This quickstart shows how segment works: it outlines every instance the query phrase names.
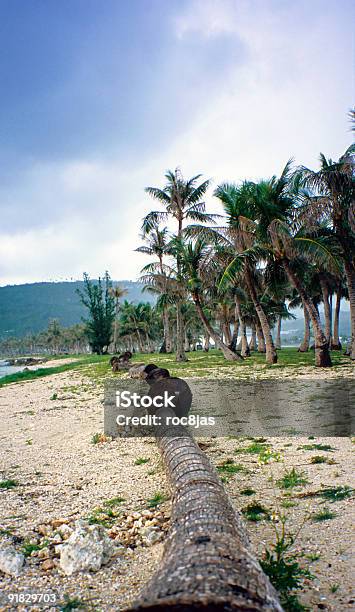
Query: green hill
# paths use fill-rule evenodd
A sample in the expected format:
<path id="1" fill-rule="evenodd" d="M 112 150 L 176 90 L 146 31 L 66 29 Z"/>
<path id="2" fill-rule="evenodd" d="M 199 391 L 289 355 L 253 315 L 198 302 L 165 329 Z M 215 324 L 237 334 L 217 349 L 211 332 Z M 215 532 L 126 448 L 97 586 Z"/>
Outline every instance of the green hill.
<path id="1" fill-rule="evenodd" d="M 83 287 L 83 281 L 74 282 L 48 282 L 19 285 L 11 285 L 0 288 L 0 338 L 12 336 L 21 337 L 27 334 L 36 333 L 46 329 L 50 320 L 57 319 L 64 328 L 81 322 L 82 317 L 86 315 L 86 311 L 80 301 L 77 290 Z M 128 292 L 124 299 L 135 302 L 144 301 L 154 302 L 153 296 L 148 293 L 142 293 L 143 285 L 137 282 L 127 281 L 119 281 L 119 285 L 126 288 Z"/>

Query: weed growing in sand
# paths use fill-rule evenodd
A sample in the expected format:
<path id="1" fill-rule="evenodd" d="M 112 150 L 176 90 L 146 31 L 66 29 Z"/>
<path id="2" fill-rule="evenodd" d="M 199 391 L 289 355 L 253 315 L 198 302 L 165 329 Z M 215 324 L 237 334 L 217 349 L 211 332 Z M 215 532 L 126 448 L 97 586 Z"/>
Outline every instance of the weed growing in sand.
<path id="1" fill-rule="evenodd" d="M 239 448 L 235 449 L 235 453 L 238 454 L 259 454 L 264 451 L 271 446 L 267 444 L 263 441 L 261 443 L 259 438 L 258 440 L 253 441 L 249 446 L 243 448 Z M 260 440 L 265 440 L 266 439 L 262 439 Z"/>
<path id="2" fill-rule="evenodd" d="M 58 398 L 58 394 L 57 393 L 53 393 L 53 394 L 50 398 L 50 400 L 54 401 L 55 400 Z"/>
<path id="3" fill-rule="evenodd" d="M 167 500 L 167 498 L 163 493 L 159 492 L 157 492 L 153 497 L 147 500 L 148 506 L 150 508 L 155 508 L 161 503 L 162 503 Z"/>
<path id="4" fill-rule="evenodd" d="M 97 432 L 92 436 L 91 443 L 95 445 L 111 441 L 111 438 L 102 433 Z"/>
<path id="5" fill-rule="evenodd" d="M 270 520 L 270 513 L 267 508 L 263 506 L 260 502 L 254 502 L 242 509 L 242 513 L 246 519 L 252 522 L 257 522 L 263 520 Z"/>
<path id="6" fill-rule="evenodd" d="M 272 523 L 275 531 L 275 543 L 270 548 L 266 548 L 260 563 L 264 571 L 269 577 L 272 584 L 278 591 L 280 595 L 280 601 L 285 611 L 290 612 L 302 612 L 307 609 L 300 602 L 294 590 L 301 587 L 304 578 L 311 579 L 315 577 L 306 569 L 301 567 L 299 563 L 297 554 L 290 551 L 304 524 L 303 522 L 296 535 L 286 533 L 286 524 L 287 518 L 284 514 L 279 517 L 279 526 L 274 522 Z"/>
<path id="7" fill-rule="evenodd" d="M 116 497 L 111 499 L 110 499 L 103 502 L 104 506 L 111 508 L 116 506 L 124 502 L 126 500 L 122 497 Z"/>
<path id="8" fill-rule="evenodd" d="M 31 445 L 33 444 L 33 440 L 31 439 L 26 439 L 25 443 L 27 444 L 25 445 Z"/>
<path id="9" fill-rule="evenodd" d="M 336 583 L 331 585 L 330 586 L 330 592 L 334 594 L 335 593 L 339 590 L 340 586 L 340 584 Z"/>
<path id="10" fill-rule="evenodd" d="M 218 472 L 221 476 L 222 482 L 227 483 L 230 477 L 235 474 L 241 472 L 247 472 L 246 468 L 243 465 L 234 463 L 234 460 L 229 458 L 224 461 L 216 466 Z"/>
<path id="11" fill-rule="evenodd" d="M 257 493 L 256 492 L 254 489 L 249 488 L 245 488 L 240 491 L 240 494 L 246 496 L 251 496 Z"/>
<path id="12" fill-rule="evenodd" d="M 314 562 L 320 559 L 321 556 L 320 553 L 309 553 L 304 556 L 309 560 L 309 561 Z"/>
<path id="13" fill-rule="evenodd" d="M 40 544 L 34 544 L 27 540 L 26 539 L 21 548 L 22 552 L 23 553 L 25 557 L 30 557 L 32 553 L 33 552 L 38 551 L 44 548 L 48 545 L 48 541 L 46 540 L 44 541 Z"/>
<path id="14" fill-rule="evenodd" d="M 284 500 L 281 500 L 281 506 L 286 509 L 293 507 L 297 505 L 294 501 L 286 499 L 282 499 Z"/>
<path id="15" fill-rule="evenodd" d="M 353 491 L 351 487 L 347 486 L 340 486 L 338 487 L 333 487 L 327 488 L 319 492 L 318 491 L 318 495 L 331 502 L 342 501 L 352 496 Z"/>
<path id="16" fill-rule="evenodd" d="M 147 463 L 151 460 L 148 458 L 139 457 L 135 460 L 134 465 L 142 465 Z"/>
<path id="17" fill-rule="evenodd" d="M 327 457 L 319 455 L 315 455 L 317 456 L 313 456 L 310 460 L 310 463 L 313 464 L 318 464 L 327 463 Z"/>
<path id="18" fill-rule="evenodd" d="M 308 484 L 308 480 L 305 476 L 304 472 L 298 471 L 294 468 L 290 470 L 285 472 L 282 478 L 278 480 L 276 484 L 280 487 L 286 489 L 295 488 L 293 487 L 302 486 Z"/>
<path id="19" fill-rule="evenodd" d="M 313 514 L 311 518 L 315 522 L 320 522 L 333 519 L 336 515 L 335 513 L 330 511 L 328 508 L 324 508 L 324 509 L 318 512 Z"/>
<path id="20" fill-rule="evenodd" d="M 10 489 L 14 488 L 19 485 L 18 481 L 11 479 L 6 479 L 8 480 L 4 480 L 0 481 L 0 489 Z"/>
<path id="21" fill-rule="evenodd" d="M 75 609 L 78 609 L 86 607 L 85 606 L 84 602 L 78 598 L 74 597 L 75 598 L 71 598 L 65 594 L 64 599 L 64 605 L 60 608 L 60 612 L 70 612 Z"/>
<path id="22" fill-rule="evenodd" d="M 297 450 L 315 450 L 327 452 L 332 452 L 335 450 L 331 445 L 325 444 L 318 444 L 314 443 L 316 444 L 309 444 L 303 445 L 297 448 Z"/>

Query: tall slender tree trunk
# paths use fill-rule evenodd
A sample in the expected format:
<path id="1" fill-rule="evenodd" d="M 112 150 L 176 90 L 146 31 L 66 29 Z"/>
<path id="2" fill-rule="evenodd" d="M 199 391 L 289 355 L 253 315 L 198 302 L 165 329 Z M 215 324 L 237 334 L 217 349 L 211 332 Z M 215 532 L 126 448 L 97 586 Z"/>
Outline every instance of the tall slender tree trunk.
<path id="1" fill-rule="evenodd" d="M 331 336 L 332 321 L 331 320 L 331 308 L 329 298 L 329 289 L 328 284 L 324 278 L 320 274 L 320 283 L 322 294 L 324 309 L 324 315 L 325 325 L 324 334 L 327 340 L 329 346 L 330 346 Z"/>
<path id="2" fill-rule="evenodd" d="M 256 327 L 256 331 L 258 344 L 258 352 L 261 353 L 265 353 L 266 351 L 265 341 L 263 332 L 259 321 L 255 323 Z"/>
<path id="3" fill-rule="evenodd" d="M 298 349 L 299 352 L 308 352 L 310 343 L 310 319 L 307 308 L 303 305 L 304 317 L 304 336 L 301 344 Z"/>
<path id="4" fill-rule="evenodd" d="M 244 320 L 241 313 L 240 303 L 237 297 L 235 300 L 235 308 L 238 316 L 239 322 L 239 326 L 241 337 L 241 353 L 242 357 L 246 357 L 250 355 L 250 352 L 247 340 L 246 329 L 245 321 Z"/>
<path id="5" fill-rule="evenodd" d="M 117 346 L 118 340 L 118 322 L 119 306 L 119 302 L 117 298 L 116 297 L 115 311 L 114 330 L 114 352 L 116 353 L 118 350 Z"/>
<path id="6" fill-rule="evenodd" d="M 336 298 L 336 303 L 334 315 L 334 321 L 333 334 L 331 346 L 332 350 L 341 350 L 342 346 L 339 337 L 339 327 L 340 309 L 341 305 L 342 287 L 341 282 L 340 282 L 337 289 Z"/>
<path id="7" fill-rule="evenodd" d="M 189 352 L 190 350 L 190 342 L 189 342 L 186 330 L 186 328 L 185 328 L 184 345 L 184 350 L 185 352 Z"/>
<path id="8" fill-rule="evenodd" d="M 187 357 L 184 351 L 184 342 L 185 338 L 184 323 L 182 314 L 181 309 L 181 303 L 179 300 L 176 304 L 176 362 L 183 362 L 187 361 Z"/>
<path id="9" fill-rule="evenodd" d="M 250 351 L 255 351 L 257 347 L 256 336 L 256 328 L 255 323 L 252 322 L 251 325 L 251 337 L 250 341 L 249 346 Z"/>
<path id="10" fill-rule="evenodd" d="M 163 311 L 163 321 L 164 333 L 165 349 L 166 353 L 171 353 L 172 351 L 172 342 L 170 326 L 169 315 L 168 309 L 166 306 Z"/>
<path id="11" fill-rule="evenodd" d="M 204 337 L 204 341 L 203 348 L 205 352 L 207 352 L 209 351 L 209 347 L 210 335 L 206 332 L 205 331 Z"/>
<path id="12" fill-rule="evenodd" d="M 255 309 L 258 316 L 265 340 L 266 352 L 266 362 L 270 364 L 277 363 L 277 355 L 273 340 L 269 323 L 258 297 L 250 270 L 247 264 L 245 271 L 245 277 L 249 293 Z"/>
<path id="13" fill-rule="evenodd" d="M 220 337 L 215 331 L 205 315 L 200 301 L 199 294 L 193 293 L 192 295 L 195 305 L 197 312 L 206 331 L 213 340 L 217 347 L 221 349 L 226 360 L 240 360 L 243 358 L 241 356 L 234 352 L 224 343 Z"/>
<path id="14" fill-rule="evenodd" d="M 353 265 L 349 262 L 345 260 L 344 265 L 345 273 L 348 287 L 350 308 L 351 337 L 350 348 L 350 358 L 355 361 L 355 270 Z"/>
<path id="15" fill-rule="evenodd" d="M 277 318 L 276 331 L 275 346 L 277 350 L 281 350 L 282 346 L 281 345 L 281 331 L 282 319 L 280 314 Z"/>
<path id="16" fill-rule="evenodd" d="M 236 299 L 235 297 L 234 317 L 234 324 L 233 333 L 229 347 L 232 351 L 236 351 L 238 341 L 239 327 L 239 322 L 238 313 L 236 307 Z"/>
<path id="17" fill-rule="evenodd" d="M 302 300 L 304 306 L 307 310 L 312 324 L 315 343 L 315 365 L 318 367 L 331 367 L 332 365 L 329 349 L 329 344 L 323 332 L 318 312 L 297 276 L 291 268 L 287 259 L 282 261 L 287 275 L 291 283 L 298 292 Z"/>

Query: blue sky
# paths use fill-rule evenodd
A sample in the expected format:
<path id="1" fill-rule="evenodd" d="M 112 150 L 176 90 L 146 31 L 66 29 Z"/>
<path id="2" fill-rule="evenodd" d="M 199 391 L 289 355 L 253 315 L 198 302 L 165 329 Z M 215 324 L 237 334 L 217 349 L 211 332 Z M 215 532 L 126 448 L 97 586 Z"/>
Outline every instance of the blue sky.
<path id="1" fill-rule="evenodd" d="M 0 0 L 0 78 L 1 96 L 0 135 L 0 284 L 80 277 L 84 270 L 95 276 L 108 269 L 115 279 L 136 278 L 145 262 L 143 256 L 132 252 L 137 245 L 141 217 L 152 207 L 144 192 L 145 185 L 160 184 L 165 170 L 179 165 L 187 176 L 200 172 L 215 181 L 255 178 L 279 173 L 290 155 L 301 163 L 315 166 L 320 151 L 337 158 L 351 141 L 347 113 L 354 99 L 352 54 L 354 10 L 351 1 L 215 0 Z M 217 207 L 209 195 L 209 208 Z"/>

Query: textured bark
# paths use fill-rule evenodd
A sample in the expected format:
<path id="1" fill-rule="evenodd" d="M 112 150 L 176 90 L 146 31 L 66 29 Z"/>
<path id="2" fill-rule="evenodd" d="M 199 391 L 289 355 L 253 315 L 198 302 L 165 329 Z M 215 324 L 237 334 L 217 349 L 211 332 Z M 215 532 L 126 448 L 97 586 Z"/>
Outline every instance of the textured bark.
<path id="1" fill-rule="evenodd" d="M 210 337 L 208 333 L 206 332 L 204 336 L 204 343 L 203 347 L 205 352 L 208 352 L 209 350 L 209 345 Z"/>
<path id="2" fill-rule="evenodd" d="M 270 364 L 277 363 L 277 355 L 273 340 L 269 323 L 261 304 L 256 291 L 250 270 L 246 265 L 245 272 L 245 277 L 248 290 L 250 296 L 259 319 L 260 323 L 263 333 L 265 341 L 266 353 L 266 362 Z"/>
<path id="3" fill-rule="evenodd" d="M 240 360 L 243 358 L 241 356 L 234 352 L 224 343 L 220 337 L 215 331 L 205 315 L 198 296 L 196 293 L 192 295 L 194 301 L 197 312 L 203 324 L 206 331 L 213 340 L 218 348 L 222 350 L 225 359 L 230 360 Z"/>
<path id="4" fill-rule="evenodd" d="M 164 338 L 165 345 L 165 349 L 166 353 L 171 353 L 172 351 L 172 343 L 170 325 L 169 317 L 168 308 L 164 308 L 163 313 Z"/>
<path id="5" fill-rule="evenodd" d="M 196 610 L 206 611 L 283 612 L 276 592 L 263 572 L 251 548 L 244 524 L 239 514 L 235 512 L 217 474 L 205 455 L 184 428 L 175 426 L 174 430 L 162 427 L 157 440 L 169 478 L 172 495 L 171 527 L 166 541 L 162 560 L 158 569 L 143 589 L 131 611 L 165 611 L 188 612 Z M 167 414 L 166 409 L 159 409 L 157 415 Z"/>
<path id="6" fill-rule="evenodd" d="M 299 347 L 298 351 L 301 352 L 306 352 L 309 350 L 310 340 L 310 319 L 307 308 L 305 306 L 303 307 L 304 313 L 304 336 L 301 344 Z"/>
<path id="7" fill-rule="evenodd" d="M 235 309 L 238 317 L 239 323 L 239 327 L 241 338 L 241 354 L 244 358 L 250 355 L 250 352 L 247 340 L 246 329 L 245 321 L 244 320 L 242 316 L 241 311 L 240 304 L 238 298 L 236 298 L 235 303 Z"/>
<path id="8" fill-rule="evenodd" d="M 275 345 L 276 349 L 280 350 L 282 348 L 281 343 L 281 326 L 282 320 L 280 314 L 277 319 L 276 330 L 276 334 Z"/>
<path id="9" fill-rule="evenodd" d="M 341 282 L 339 285 L 336 296 L 336 303 L 334 315 L 334 320 L 333 335 L 331 345 L 331 350 L 341 350 L 342 346 L 339 337 L 339 322 L 341 302 L 341 297 L 342 293 Z"/>
<path id="10" fill-rule="evenodd" d="M 344 266 L 347 283 L 348 287 L 350 308 L 351 333 L 350 354 L 351 359 L 355 360 L 355 272 L 354 267 L 350 262 L 345 262 Z"/>
<path id="11" fill-rule="evenodd" d="M 301 297 L 304 308 L 307 309 L 312 324 L 315 343 L 315 365 L 318 367 L 331 367 L 332 365 L 329 349 L 329 344 L 323 332 L 318 312 L 311 299 L 306 292 L 303 286 L 295 273 L 291 269 L 288 260 L 283 260 L 283 264 L 287 275 L 291 283 L 296 289 Z"/>
<path id="12" fill-rule="evenodd" d="M 233 333 L 231 343 L 229 347 L 232 351 L 235 351 L 237 346 L 238 341 L 239 327 L 239 321 L 236 319 L 235 318 Z"/>
<path id="13" fill-rule="evenodd" d="M 256 334 L 256 327 L 254 323 L 251 323 L 251 337 L 250 341 L 249 346 L 250 351 L 254 351 L 257 349 Z"/>
<path id="14" fill-rule="evenodd" d="M 329 288 L 327 283 L 325 279 L 320 275 L 320 282 L 322 294 L 324 309 L 324 316 L 325 324 L 324 333 L 327 340 L 329 346 L 330 346 L 331 336 L 332 321 L 331 320 L 331 310 L 329 298 Z"/>
<path id="15" fill-rule="evenodd" d="M 176 306 L 176 361 L 181 362 L 188 361 L 184 351 L 184 341 L 185 337 L 183 317 L 181 311 L 181 303 L 177 301 Z"/>
<path id="16" fill-rule="evenodd" d="M 258 352 L 260 353 L 264 353 L 266 352 L 265 341 L 262 329 L 260 323 L 256 323 L 256 331 L 258 342 Z"/>

